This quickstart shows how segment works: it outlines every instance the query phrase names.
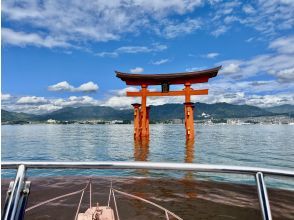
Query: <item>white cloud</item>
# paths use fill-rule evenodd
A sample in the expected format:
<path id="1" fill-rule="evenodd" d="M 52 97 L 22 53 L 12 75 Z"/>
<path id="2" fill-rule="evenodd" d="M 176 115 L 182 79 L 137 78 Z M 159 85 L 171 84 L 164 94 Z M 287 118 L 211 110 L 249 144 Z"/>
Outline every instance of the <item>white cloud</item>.
<path id="1" fill-rule="evenodd" d="M 49 86 L 48 85 L 48 90 L 51 91 L 73 91 L 74 89 L 75 88 L 66 81 L 61 81 L 63 82 L 60 82 L 56 84 Z"/>
<path id="2" fill-rule="evenodd" d="M 156 28 L 156 32 L 161 35 L 169 39 L 188 34 L 193 32 L 201 28 L 202 23 L 201 23 L 200 19 L 190 19 L 190 18 L 180 22 L 176 21 L 168 20 L 163 20 L 162 23 L 163 28 Z"/>
<path id="3" fill-rule="evenodd" d="M 108 106 L 112 107 L 117 108 L 127 109 L 132 107 L 131 104 L 133 103 L 140 102 L 140 98 L 128 97 L 126 95 L 126 91 L 135 92 L 139 91 L 139 89 L 135 87 L 126 87 L 126 88 L 115 90 L 110 91 L 111 93 L 109 97 L 105 100 L 103 101 L 101 105 L 104 106 Z"/>
<path id="4" fill-rule="evenodd" d="M 293 94 L 281 93 L 282 94 L 268 95 L 262 95 L 264 96 L 258 95 L 253 95 L 248 98 L 248 100 L 246 100 L 246 104 L 251 105 L 262 107 L 268 107 L 286 104 L 294 104 L 294 99 Z"/>
<path id="5" fill-rule="evenodd" d="M 242 8 L 243 11 L 248 14 L 251 14 L 255 12 L 254 8 L 250 5 L 244 5 Z"/>
<path id="6" fill-rule="evenodd" d="M 35 106 L 32 108 L 28 109 L 29 113 L 34 113 L 39 114 L 52 112 L 58 110 L 62 108 L 61 106 L 57 106 L 52 104 L 42 104 L 44 105 Z"/>
<path id="7" fill-rule="evenodd" d="M 238 64 L 236 63 L 230 63 L 228 64 L 223 66 L 221 70 L 221 73 L 227 74 L 231 74 L 236 73 L 241 70 L 240 69 L 240 68 Z"/>
<path id="8" fill-rule="evenodd" d="M 10 100 L 12 97 L 10 94 L 5 94 L 1 93 L 1 100 L 4 101 Z"/>
<path id="9" fill-rule="evenodd" d="M 104 57 L 116 57 L 120 55 L 121 54 L 133 54 L 142 53 L 159 52 L 167 49 L 167 46 L 165 45 L 160 44 L 156 43 L 157 44 L 153 44 L 148 47 L 146 46 L 126 46 L 120 47 L 114 50 L 115 51 L 105 52 L 106 51 L 102 52 L 96 53 L 97 56 Z"/>
<path id="10" fill-rule="evenodd" d="M 18 97 L 16 100 L 14 99 L 9 100 L 9 102 L 2 103 L 2 108 L 3 108 L 9 111 L 21 112 L 37 114 L 41 114 L 51 112 L 60 109 L 64 107 L 72 107 L 87 106 L 91 106 L 100 105 L 102 102 L 93 98 L 89 96 L 71 96 L 67 98 L 48 98 L 33 96 L 24 96 L 22 97 Z"/>
<path id="11" fill-rule="evenodd" d="M 242 25 L 244 27 L 253 29 L 258 32 L 262 35 L 262 40 L 266 39 L 270 39 L 274 36 L 284 35 L 284 30 L 292 30 L 294 26 L 294 1 L 290 0 L 274 0 L 270 1 L 266 0 L 260 0 L 258 1 L 251 1 L 247 2 L 237 1 L 225 2 L 221 1 L 213 3 L 213 8 L 216 10 L 211 13 L 212 17 L 211 16 L 207 16 L 205 25 L 209 31 L 210 30 L 211 34 L 217 37 L 225 33 L 229 30 L 238 28 Z M 238 24 L 234 26 L 234 22 L 238 22 Z"/>
<path id="12" fill-rule="evenodd" d="M 239 21 L 239 18 L 235 16 L 226 16 L 224 19 L 224 23 L 226 24 L 230 24 L 234 22 Z"/>
<path id="13" fill-rule="evenodd" d="M 8 111 L 17 112 L 21 112 L 33 114 L 41 114 L 46 113 L 57 110 L 62 108 L 63 107 L 58 107 L 51 104 L 13 104 L 5 104 L 7 105 L 2 105 L 2 108 Z"/>
<path id="14" fill-rule="evenodd" d="M 122 39 L 127 34 L 137 35 L 149 33 L 155 33 L 162 37 L 171 38 L 193 33 L 200 29 L 209 33 L 217 37 L 225 33 L 230 29 L 237 28 L 241 25 L 254 29 L 259 32 L 265 37 L 270 36 L 278 36 L 282 34 L 284 30 L 292 30 L 294 26 L 294 1 L 288 0 L 274 0 L 270 1 L 264 0 L 248 2 L 232 1 L 226 2 L 215 0 L 206 1 L 200 0 L 186 0 L 182 1 L 176 0 L 169 1 L 163 0 L 152 0 L 148 1 L 140 0 L 136 0 L 124 1 L 120 0 L 110 1 L 51 1 L 23 0 L 21 5 L 18 1 L 2 1 L 2 11 L 3 21 L 17 24 L 13 28 L 3 27 L 3 40 L 4 44 L 10 44 L 18 46 L 24 46 L 28 45 L 48 48 L 61 47 L 85 48 L 89 46 L 88 42 L 103 42 Z M 104 56 L 115 57 L 120 55 L 115 51 L 97 53 L 98 56 Z M 207 7 L 210 8 L 200 15 L 196 10 L 201 7 Z M 233 26 L 234 22 L 238 22 L 238 27 Z M 22 32 L 26 27 L 30 32 Z"/>
<path id="15" fill-rule="evenodd" d="M 114 58 L 118 56 L 119 54 L 116 52 L 98 52 L 100 53 L 96 53 L 95 55 L 101 57 L 109 57 Z"/>
<path id="16" fill-rule="evenodd" d="M 109 106 L 115 108 L 121 108 L 125 109 L 133 107 L 130 105 L 134 103 L 140 102 L 139 98 L 128 97 L 124 96 L 123 97 L 117 96 L 113 96 L 109 98 L 101 105 L 104 106 Z"/>
<path id="17" fill-rule="evenodd" d="M 163 59 L 159 60 L 152 62 L 153 65 L 161 65 L 165 63 L 169 62 L 169 59 Z"/>
<path id="18" fill-rule="evenodd" d="M 170 1 L 162 0 L 151 0 L 147 1 L 143 0 L 134 0 L 134 3 L 139 6 L 148 11 L 150 11 L 154 12 L 154 16 L 158 16 L 155 12 L 159 13 L 163 13 L 165 14 L 171 12 L 169 11 L 174 11 L 180 14 L 184 14 L 183 13 L 192 11 L 194 8 L 202 5 L 202 1 L 200 0 L 190 0 L 180 1 L 174 0 Z"/>
<path id="19" fill-rule="evenodd" d="M 79 86 L 76 90 L 76 91 L 87 92 L 93 92 L 97 91 L 99 87 L 98 86 L 98 85 L 94 83 L 91 81 L 87 83 L 85 83 Z"/>
<path id="20" fill-rule="evenodd" d="M 127 97 L 126 95 L 127 91 L 132 92 L 136 92 L 140 90 L 136 87 L 127 87 L 123 89 L 115 90 L 111 91 L 111 95 L 104 101 L 103 101 L 101 105 L 105 106 L 109 106 L 111 107 L 125 109 L 132 108 L 132 106 L 131 104 L 135 103 L 139 103 L 141 102 L 141 98 L 139 97 Z M 152 97 L 148 97 L 148 105 L 158 105 L 163 102 L 162 101 L 163 98 L 155 97 L 157 98 Z M 155 91 L 156 89 L 152 87 L 148 87 L 148 90 L 151 91 Z"/>
<path id="21" fill-rule="evenodd" d="M 294 53 L 294 36 L 289 36 L 285 37 L 279 38 L 270 43 L 269 48 L 276 49 L 278 52 L 283 53 Z"/>
<path id="22" fill-rule="evenodd" d="M 253 5 L 254 9 L 250 7 L 246 6 L 242 8 L 246 13 L 251 12 L 250 16 L 245 16 L 244 18 L 240 18 L 240 23 L 255 29 L 260 32 L 265 36 L 272 36 L 277 35 L 280 30 L 289 30 L 293 29 L 294 23 L 294 18 L 293 20 L 294 12 L 294 1 L 274 0 L 270 1 L 264 0 L 259 0 Z"/>
<path id="23" fill-rule="evenodd" d="M 91 81 L 88 82 L 80 85 L 80 86 L 76 88 L 68 83 L 67 81 L 63 81 L 56 84 L 49 86 L 48 85 L 48 90 L 51 91 L 60 91 L 77 92 L 94 92 L 98 90 L 99 89 L 98 85 L 94 83 Z"/>
<path id="24" fill-rule="evenodd" d="M 168 48 L 167 47 L 166 45 L 156 44 L 154 44 L 149 47 L 143 46 L 127 46 L 121 47 L 117 49 L 116 48 L 116 52 L 121 53 L 140 53 L 155 52 L 162 51 Z"/>
<path id="25" fill-rule="evenodd" d="M 279 71 L 275 74 L 279 81 L 282 82 L 288 83 L 291 82 L 293 83 L 294 81 L 294 67 L 292 68 L 286 69 Z M 293 95 L 294 97 L 294 94 Z"/>
<path id="26" fill-rule="evenodd" d="M 130 69 L 130 71 L 131 73 L 138 74 L 143 72 L 145 70 L 141 67 L 136 67 L 132 69 Z"/>
<path id="27" fill-rule="evenodd" d="M 203 55 L 203 57 L 210 58 L 214 58 L 220 55 L 218 54 L 220 53 L 212 52 L 214 53 L 209 53 L 205 55 Z"/>
<path id="28" fill-rule="evenodd" d="M 46 47 L 50 48 L 57 47 L 69 47 L 70 45 L 64 41 L 52 38 L 51 36 L 43 37 L 35 33 L 33 33 L 17 32 L 11 29 L 7 28 L 2 28 L 2 38 L 4 42 L 4 44 L 9 44 L 23 47 L 24 46 L 29 46 Z"/>
<path id="29" fill-rule="evenodd" d="M 169 1 L 161 0 L 144 1 L 140 0 L 124 1 L 117 0 L 115 1 L 90 1 L 86 2 L 82 1 L 47 1 L 41 2 L 37 0 L 25 0 L 21 3 L 13 1 L 2 1 L 2 14 L 4 19 L 8 21 L 17 23 L 18 25 L 15 30 L 9 30 L 15 34 L 19 35 L 12 40 L 7 37 L 4 38 L 6 43 L 20 46 L 31 45 L 49 47 L 66 47 L 69 45 L 80 45 L 89 41 L 102 42 L 119 39 L 126 33 L 132 33 L 137 34 L 147 29 L 152 31 L 163 19 L 173 15 L 182 15 L 188 12 L 192 12 L 196 8 L 202 5 L 202 0 Z M 16 29 L 21 29 L 21 25 L 30 27 L 35 33 L 22 33 Z M 189 21 L 187 29 L 193 29 L 194 24 Z M 184 31 L 189 33 L 180 25 L 177 26 Z M 170 31 L 175 33 L 175 30 Z"/>
<path id="30" fill-rule="evenodd" d="M 294 81 L 290 79 L 292 79 L 292 74 L 294 66 L 294 62 L 291 42 L 292 42 L 292 37 L 283 37 L 275 40 L 269 44 L 269 48 L 275 49 L 274 53 L 263 54 L 250 58 L 246 60 L 227 60 L 217 63 L 224 66 L 220 72 L 229 74 L 226 77 L 238 78 L 239 80 L 248 78 L 253 76 L 265 74 L 275 76 L 279 82 L 294 84 Z"/>
<path id="31" fill-rule="evenodd" d="M 51 104 L 53 104 L 56 106 L 64 107 L 71 106 L 71 107 L 76 106 L 82 106 L 95 105 L 99 105 L 100 103 L 100 101 L 94 99 L 94 98 L 87 96 L 71 96 L 67 99 L 55 99 L 51 100 Z"/>
<path id="32" fill-rule="evenodd" d="M 212 31 L 211 34 L 216 37 L 217 37 L 227 32 L 229 28 L 228 26 L 221 26 L 219 27 L 215 30 Z"/>
<path id="33" fill-rule="evenodd" d="M 17 100 L 17 104 L 39 104 L 48 103 L 48 100 L 47 99 L 43 97 L 31 96 L 24 96 L 26 97 L 21 97 L 21 98 Z"/>
<path id="34" fill-rule="evenodd" d="M 252 37 L 249 37 L 251 38 L 246 39 L 246 42 L 250 43 L 251 42 L 256 38 Z"/>
<path id="35" fill-rule="evenodd" d="M 127 91 L 134 92 L 140 91 L 139 90 L 139 89 L 135 87 L 130 87 L 130 86 L 123 89 L 115 90 L 112 91 L 115 95 L 120 96 L 125 96 Z"/>

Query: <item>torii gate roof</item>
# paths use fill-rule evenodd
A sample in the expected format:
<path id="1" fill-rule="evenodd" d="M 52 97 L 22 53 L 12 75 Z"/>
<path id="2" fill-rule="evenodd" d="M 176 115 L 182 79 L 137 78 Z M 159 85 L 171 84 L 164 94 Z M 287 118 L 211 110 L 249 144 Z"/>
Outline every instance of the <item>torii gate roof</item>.
<path id="1" fill-rule="evenodd" d="M 115 71 L 117 77 L 126 82 L 127 85 L 160 85 L 165 83 L 170 84 L 184 84 L 188 82 L 192 84 L 197 83 L 201 83 L 208 82 L 209 78 L 215 77 L 218 73 L 221 68 L 221 66 L 220 66 L 213 68 L 199 71 L 187 72 L 178 73 L 158 74 L 137 74 L 118 72 L 120 71 Z"/>

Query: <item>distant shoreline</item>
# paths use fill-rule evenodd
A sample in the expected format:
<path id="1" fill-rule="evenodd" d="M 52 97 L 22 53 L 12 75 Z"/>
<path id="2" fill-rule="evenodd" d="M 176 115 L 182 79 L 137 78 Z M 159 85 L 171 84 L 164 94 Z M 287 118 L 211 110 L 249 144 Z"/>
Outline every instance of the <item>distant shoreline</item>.
<path id="1" fill-rule="evenodd" d="M 214 125 L 251 125 L 255 124 L 264 125 L 294 125 L 294 119 L 282 116 L 265 116 L 267 117 L 261 116 L 263 117 L 236 118 L 214 119 L 209 119 L 195 120 L 193 124 Z M 62 121 L 51 119 L 45 121 L 7 121 L 1 122 L 1 125 L 33 125 L 37 124 L 50 125 L 68 125 L 72 124 L 77 125 L 120 125 L 133 124 L 133 121 L 127 120 L 82 120 Z M 184 124 L 184 119 L 170 119 L 172 120 L 155 121 L 151 121 L 150 124 Z"/>

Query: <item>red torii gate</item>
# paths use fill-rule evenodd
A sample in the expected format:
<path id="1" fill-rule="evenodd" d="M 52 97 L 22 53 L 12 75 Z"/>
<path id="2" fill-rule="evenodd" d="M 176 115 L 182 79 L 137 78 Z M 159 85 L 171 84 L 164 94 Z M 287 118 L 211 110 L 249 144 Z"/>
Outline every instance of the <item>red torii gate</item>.
<path id="1" fill-rule="evenodd" d="M 132 97 L 141 97 L 141 104 L 136 103 L 132 104 L 134 108 L 134 139 L 149 138 L 149 112 L 150 108 L 147 104 L 147 96 L 185 96 L 185 101 L 184 105 L 186 136 L 187 139 L 194 139 L 194 119 L 193 112 L 194 106 L 191 100 L 191 95 L 208 95 L 208 89 L 196 90 L 192 89 L 191 86 L 192 84 L 208 82 L 209 78 L 217 76 L 219 69 L 220 71 L 221 66 L 215 68 L 198 71 L 180 73 L 162 74 L 137 74 L 123 73 L 115 70 L 117 77 L 126 82 L 126 85 L 141 86 L 141 90 L 138 92 L 127 92 L 127 96 Z M 169 91 L 169 85 L 184 84 L 184 89 L 180 91 Z M 147 89 L 149 85 L 161 85 L 163 91 L 150 91 Z"/>

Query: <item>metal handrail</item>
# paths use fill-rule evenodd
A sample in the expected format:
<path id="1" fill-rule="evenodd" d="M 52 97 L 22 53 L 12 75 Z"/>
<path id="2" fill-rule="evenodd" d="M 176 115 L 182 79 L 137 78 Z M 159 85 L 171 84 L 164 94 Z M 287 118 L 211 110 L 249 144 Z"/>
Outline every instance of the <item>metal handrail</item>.
<path id="1" fill-rule="evenodd" d="M 259 172 L 255 175 L 256 181 L 258 191 L 258 195 L 260 203 L 263 219 L 272 219 L 271 211 L 270 208 L 269 201 L 266 188 L 265 183 L 263 176 L 263 173 Z"/>
<path id="2" fill-rule="evenodd" d="M 17 169 L 19 165 L 25 165 L 26 168 L 35 169 L 143 169 L 166 170 L 173 170 L 190 171 L 205 172 L 228 173 L 232 173 L 254 175 L 258 172 L 261 172 L 266 175 L 282 176 L 289 177 L 294 177 L 294 171 L 289 170 L 285 170 L 253 167 L 237 166 L 216 165 L 206 164 L 184 163 L 176 163 L 154 162 L 109 162 L 105 161 L 89 162 L 45 162 L 23 161 L 2 161 L 1 165 L 2 165 L 1 169 Z"/>
<path id="3" fill-rule="evenodd" d="M 26 169 L 24 165 L 20 165 L 18 168 L 18 170 L 15 179 L 11 192 L 11 195 L 9 192 L 7 195 L 7 204 L 5 204 L 6 211 L 7 209 L 8 211 L 4 213 L 3 214 L 2 219 L 5 220 L 16 219 L 23 215 L 20 213 L 18 209 L 20 209 L 21 204 L 19 204 L 20 199 L 25 183 L 25 177 Z M 19 215 L 17 215 L 18 213 L 19 213 Z"/>
<path id="4" fill-rule="evenodd" d="M 254 175 L 256 180 L 259 199 L 262 215 L 264 220 L 271 220 L 272 218 L 269 201 L 267 193 L 266 187 L 263 175 L 272 175 L 286 177 L 294 177 L 294 171 L 264 168 L 237 166 L 214 165 L 204 164 L 182 163 L 137 162 L 23 162 L 7 161 L 1 163 L 1 169 L 13 169 L 18 168 L 19 173 L 23 168 L 38 169 L 145 169 L 168 170 L 193 171 L 198 172 L 230 173 L 252 175 Z M 17 174 L 15 184 L 19 178 Z M 11 212 L 11 208 L 5 211 Z M 13 211 L 16 207 L 12 207 Z M 16 193 L 13 190 L 12 194 Z"/>

